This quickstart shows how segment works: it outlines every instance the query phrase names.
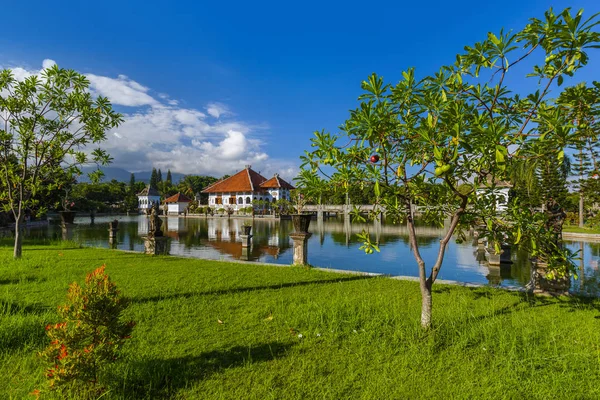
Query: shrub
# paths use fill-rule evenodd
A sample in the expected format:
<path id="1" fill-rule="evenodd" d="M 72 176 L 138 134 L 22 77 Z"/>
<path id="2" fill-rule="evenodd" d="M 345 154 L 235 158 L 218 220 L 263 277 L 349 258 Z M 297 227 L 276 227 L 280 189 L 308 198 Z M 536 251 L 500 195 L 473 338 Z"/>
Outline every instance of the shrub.
<path id="1" fill-rule="evenodd" d="M 50 391 L 58 392 L 64 395 L 70 392 L 78 397 L 99 395 L 103 390 L 98 381 L 99 373 L 103 366 L 116 359 L 119 352 L 124 343 L 130 336 L 134 322 L 122 322 L 122 314 L 127 306 L 126 300 L 122 298 L 114 283 L 110 281 L 104 265 L 87 275 L 83 287 L 74 282 L 69 286 L 66 304 L 58 307 L 58 313 L 64 321 L 46 326 L 46 332 L 51 341 L 49 346 L 38 354 L 50 365 L 46 372 Z"/>

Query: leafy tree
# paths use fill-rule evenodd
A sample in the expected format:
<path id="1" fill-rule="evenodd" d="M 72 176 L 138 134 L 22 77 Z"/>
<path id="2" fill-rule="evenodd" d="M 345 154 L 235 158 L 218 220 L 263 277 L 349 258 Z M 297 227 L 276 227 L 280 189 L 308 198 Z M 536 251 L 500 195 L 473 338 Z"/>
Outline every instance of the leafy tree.
<path id="1" fill-rule="evenodd" d="M 190 175 L 186 175 L 181 179 L 177 185 L 177 190 L 183 194 L 191 198 L 213 183 L 217 181 L 217 179 L 213 177 L 207 176 Z M 200 204 L 207 204 L 208 195 L 201 195 Z"/>
<path id="2" fill-rule="evenodd" d="M 124 182 L 119 182 L 113 179 L 109 182 L 103 183 L 81 183 L 74 185 L 70 195 L 71 200 L 73 201 L 75 210 L 86 211 L 95 210 L 101 212 L 108 212 L 116 210 L 123 210 L 123 208 L 127 208 L 126 203 L 131 202 L 129 189 Z M 137 206 L 137 196 L 135 199 L 135 206 Z"/>
<path id="3" fill-rule="evenodd" d="M 558 15 L 549 9 L 543 19 L 532 19 L 524 29 L 516 33 L 500 31 L 499 36 L 489 32 L 486 40 L 464 48 L 466 52 L 457 55 L 455 64 L 442 67 L 436 74 L 417 80 L 413 69 L 403 72 L 401 80 L 394 86 L 385 83 L 382 78 L 373 73 L 362 85 L 363 93 L 359 98 L 360 104 L 341 127 L 341 133 L 316 132 L 311 140 L 312 150 L 302 157 L 302 169 L 328 177 L 330 186 L 345 188 L 372 182 L 379 207 L 384 208 L 388 216 L 406 222 L 412 251 L 418 266 L 422 299 L 421 326 L 431 326 L 432 286 L 440 272 L 447 245 L 455 232 L 461 237 L 464 230 L 474 225 L 476 219 L 486 224 L 486 235 L 495 238 L 506 234 L 516 243 L 525 235 L 534 243 L 541 238 L 533 234 L 538 224 L 525 231 L 521 227 L 526 219 L 515 205 L 513 223 L 508 224 L 496 215 L 496 202 L 499 197 L 498 184 L 509 177 L 508 163 L 511 158 L 553 156 L 560 161 L 564 156 L 564 147 L 569 144 L 571 130 L 560 110 L 548 98 L 551 87 L 562 84 L 565 75 L 570 76 L 589 61 L 585 50 L 599 45 L 600 35 L 592 30 L 598 16 L 582 21 L 582 11 L 573 16 L 567 8 Z M 450 219 L 449 228 L 440 241 L 437 256 L 428 274 L 415 231 L 415 207 L 419 208 L 426 220 L 442 224 L 446 217 Z M 514 67 L 527 58 L 534 63 L 531 75 L 538 79 L 541 89 L 524 96 L 515 93 L 507 86 L 522 69 Z M 371 241 L 368 231 L 359 236 L 364 242 L 362 248 L 368 253 L 380 250 Z M 552 247 L 553 256 L 565 260 L 558 247 Z M 472 189 L 459 188 L 463 183 L 472 183 Z"/>
<path id="4" fill-rule="evenodd" d="M 158 176 L 157 171 L 154 167 L 152 170 L 149 184 L 151 189 L 152 188 L 157 189 L 158 183 Z"/>
<path id="5" fill-rule="evenodd" d="M 583 83 L 565 89 L 558 99 L 559 105 L 564 109 L 568 119 L 574 127 L 572 147 L 575 151 L 574 155 L 575 161 L 573 168 L 576 177 L 575 187 L 579 194 L 579 226 L 584 227 L 584 202 L 586 195 L 586 182 L 593 173 L 598 173 L 599 149 L 598 139 L 600 126 L 600 83 L 594 82 L 590 88 Z"/>
<path id="6" fill-rule="evenodd" d="M 106 139 L 106 131 L 119 125 L 123 117 L 113 110 L 109 101 L 104 97 L 93 98 L 88 89 L 89 83 L 86 77 L 72 70 L 61 69 L 55 65 L 22 81 L 18 81 L 10 70 L 0 70 L 0 200 L 5 210 L 11 212 L 15 220 L 14 258 L 22 257 L 22 223 L 26 210 L 38 207 L 41 193 L 45 190 L 59 189 L 76 175 L 82 174 L 79 167 L 90 161 L 104 165 L 110 162 L 109 154 L 99 148 L 86 152 L 87 145 L 99 143 Z M 102 173 L 98 170 L 90 175 L 91 180 L 98 180 Z M 44 208 L 39 207 L 37 212 L 45 212 Z M 59 179 L 64 176 L 67 181 Z"/>

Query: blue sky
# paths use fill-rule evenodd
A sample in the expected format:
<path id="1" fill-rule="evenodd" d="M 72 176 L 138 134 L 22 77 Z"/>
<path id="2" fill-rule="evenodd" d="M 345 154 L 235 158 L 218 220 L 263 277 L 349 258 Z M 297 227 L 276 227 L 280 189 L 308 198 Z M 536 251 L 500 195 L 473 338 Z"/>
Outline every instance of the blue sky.
<path id="1" fill-rule="evenodd" d="M 519 30 L 530 17 L 541 17 L 547 8 L 584 8 L 588 15 L 600 11 L 598 0 L 545 1 L 537 0 L 495 2 L 430 0 L 418 2 L 286 2 L 124 1 L 83 2 L 7 2 L 3 5 L 0 44 L 0 67 L 10 67 L 23 76 L 41 70 L 44 60 L 53 60 L 62 67 L 75 69 L 88 75 L 95 93 L 107 95 L 128 121 L 108 137 L 107 147 L 115 159 L 114 165 L 133 171 L 149 169 L 153 166 L 185 173 L 220 175 L 233 172 L 248 164 L 267 175 L 278 172 L 290 179 L 295 173 L 303 150 L 309 148 L 312 132 L 319 129 L 335 130 L 346 118 L 360 92 L 360 82 L 373 72 L 383 75 L 389 83 L 397 81 L 405 68 L 416 67 L 419 76 L 435 72 L 441 65 L 453 62 L 456 54 L 465 46 L 484 39 L 488 31 L 496 32 L 501 28 Z M 599 80 L 600 51 L 577 80 Z"/>

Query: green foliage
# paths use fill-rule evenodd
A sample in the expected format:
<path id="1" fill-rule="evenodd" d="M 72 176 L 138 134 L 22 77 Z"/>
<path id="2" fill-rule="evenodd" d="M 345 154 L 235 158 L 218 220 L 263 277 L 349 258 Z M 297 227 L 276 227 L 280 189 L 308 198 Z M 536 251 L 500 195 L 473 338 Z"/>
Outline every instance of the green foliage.
<path id="1" fill-rule="evenodd" d="M 158 189 L 158 175 L 155 167 L 152 170 L 149 184 L 150 188 Z"/>
<path id="2" fill-rule="evenodd" d="M 189 197 L 193 197 L 197 194 L 201 193 L 201 191 L 213 183 L 217 181 L 217 179 L 210 176 L 186 175 L 181 179 L 177 185 L 177 190 L 183 194 Z M 200 199 L 201 204 L 208 204 L 208 195 L 204 194 L 201 194 Z"/>
<path id="3" fill-rule="evenodd" d="M 128 303 L 121 297 L 113 282 L 112 284 L 103 266 L 87 275 L 83 288 L 75 282 L 69 286 L 66 304 L 58 307 L 59 315 L 64 321 L 46 326 L 46 333 L 51 341 L 49 346 L 39 354 L 48 366 L 46 373 L 50 390 L 63 394 L 81 394 L 91 393 L 96 396 L 101 393 L 102 387 L 98 385 L 99 372 L 104 367 L 115 360 L 125 342 L 130 336 L 134 322 L 122 322 L 122 314 Z"/>
<path id="4" fill-rule="evenodd" d="M 317 130 L 311 140 L 311 151 L 306 151 L 302 159 L 301 179 L 307 181 L 310 176 L 326 176 L 329 186 L 348 192 L 349 187 L 372 184 L 377 206 L 394 219 L 407 221 L 414 255 L 419 266 L 423 287 L 429 291 L 441 268 L 446 245 L 455 231 L 471 228 L 478 219 L 496 225 L 497 203 L 502 195 L 498 185 L 510 178 L 510 159 L 533 159 L 545 156 L 561 162 L 564 158 L 564 149 L 572 140 L 572 128 L 560 106 L 548 99 L 551 86 L 561 84 L 564 76 L 571 76 L 588 62 L 587 50 L 600 46 L 600 34 L 593 30 L 598 21 L 597 14 L 583 22 L 581 11 L 574 15 L 567 9 L 557 15 L 551 9 L 545 13 L 544 19 L 532 19 L 522 31 L 487 35 L 487 39 L 465 48 L 452 65 L 444 66 L 433 75 L 418 79 L 413 68 L 403 72 L 401 80 L 394 85 L 385 83 L 382 77 L 372 73 L 362 84 L 363 93 L 359 97 L 360 104 L 342 125 L 339 135 Z M 425 220 L 442 224 L 447 217 L 451 220 L 448 232 L 441 240 L 439 254 L 428 275 L 416 241 L 413 216 L 416 206 L 423 213 Z M 531 76 L 537 77 L 543 89 L 523 96 L 517 94 L 506 85 L 521 70 L 513 66 L 528 58 L 545 62 L 533 66 Z M 490 227 L 489 232 L 510 229 L 506 234 L 515 236 L 516 223 Z M 375 249 L 367 234 L 362 249 L 368 253 Z M 431 314 L 423 315 L 425 326 Z M 464 190 L 467 183 L 472 185 L 472 190 Z"/>
<path id="5" fill-rule="evenodd" d="M 106 131 L 119 125 L 123 116 L 114 112 L 108 99 L 100 96 L 94 99 L 88 90 L 89 82 L 85 76 L 72 70 L 61 69 L 55 65 L 19 82 L 10 70 L 0 70 L 0 111 L 3 121 L 0 131 L 0 202 L 4 210 L 12 213 L 17 223 L 17 234 L 15 240 L 15 257 L 21 257 L 19 225 L 27 209 L 37 209 L 38 213 L 46 212 L 41 200 L 46 191 L 60 190 L 72 181 L 73 176 L 81 174 L 80 165 L 90 162 L 105 165 L 111 160 L 108 154 L 100 148 L 88 149 L 88 144 L 97 145 L 106 139 Z M 101 176 L 101 170 L 90 174 L 91 179 L 97 181 Z"/>
<path id="6" fill-rule="evenodd" d="M 131 210 L 137 208 L 137 196 L 130 191 L 126 183 L 113 180 L 111 182 L 101 183 L 79 183 L 75 185 L 68 196 L 73 204 L 72 209 L 87 212 L 91 210 L 99 212 L 122 211 Z"/>

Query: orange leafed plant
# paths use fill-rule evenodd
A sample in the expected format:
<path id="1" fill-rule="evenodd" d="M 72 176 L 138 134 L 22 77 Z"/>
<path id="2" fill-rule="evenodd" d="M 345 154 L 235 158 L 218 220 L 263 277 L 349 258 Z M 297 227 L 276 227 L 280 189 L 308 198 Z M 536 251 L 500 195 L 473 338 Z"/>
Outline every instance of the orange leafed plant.
<path id="1" fill-rule="evenodd" d="M 123 321 L 122 314 L 128 305 L 106 273 L 103 265 L 87 275 L 83 287 L 75 282 L 69 285 L 66 304 L 58 307 L 58 312 L 63 321 L 55 324 L 46 325 L 46 332 L 50 340 L 49 346 L 39 354 L 48 364 L 46 375 L 49 385 L 49 390 L 80 395 L 85 393 L 97 395 L 103 390 L 98 381 L 99 373 L 104 365 L 116 359 L 125 341 L 130 338 L 134 323 Z"/>

